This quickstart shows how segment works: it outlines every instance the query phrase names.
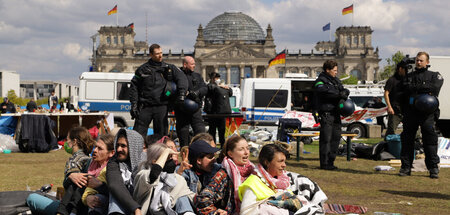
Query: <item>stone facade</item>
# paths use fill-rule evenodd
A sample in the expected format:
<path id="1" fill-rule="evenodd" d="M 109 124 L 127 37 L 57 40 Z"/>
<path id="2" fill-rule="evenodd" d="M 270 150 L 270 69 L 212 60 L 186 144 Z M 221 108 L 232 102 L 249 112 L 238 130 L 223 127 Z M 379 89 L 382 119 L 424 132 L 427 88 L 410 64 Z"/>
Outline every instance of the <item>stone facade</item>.
<path id="1" fill-rule="evenodd" d="M 266 29 L 265 36 L 258 23 L 248 16 L 239 12 L 227 12 L 212 19 L 204 29 L 200 23 L 197 32 L 197 36 L 193 53 L 175 53 L 162 47 L 164 52 L 163 61 L 180 66 L 183 56 L 193 56 L 196 60 L 196 69 L 207 81 L 210 72 L 218 72 L 227 84 L 238 85 L 243 78 L 250 77 L 266 78 L 275 77 L 285 77 L 285 73 L 303 73 L 314 79 L 322 70 L 323 62 L 328 59 L 335 59 L 338 63 L 338 73 L 355 75 L 359 80 L 373 81 L 376 73 L 379 69 L 379 61 L 378 50 L 372 47 L 372 31 L 370 27 L 364 26 L 339 27 L 336 31 L 336 41 L 319 41 L 315 46 L 316 51 L 312 50 L 303 54 L 301 50 L 296 53 L 286 53 L 286 64 L 273 66 L 268 69 L 268 61 L 276 56 L 275 44 L 270 24 Z M 95 51 L 92 59 L 95 71 L 104 72 L 134 72 L 138 67 L 149 59 L 148 50 L 149 43 L 134 40 L 135 33 L 132 28 L 122 27 L 101 27 L 99 33 L 100 43 Z"/>

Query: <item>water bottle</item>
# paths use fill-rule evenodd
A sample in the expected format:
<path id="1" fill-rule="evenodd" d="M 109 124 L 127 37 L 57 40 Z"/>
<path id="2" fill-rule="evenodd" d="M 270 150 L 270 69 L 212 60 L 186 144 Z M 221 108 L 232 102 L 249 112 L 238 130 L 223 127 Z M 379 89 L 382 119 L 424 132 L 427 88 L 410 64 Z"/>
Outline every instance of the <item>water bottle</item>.
<path id="1" fill-rule="evenodd" d="M 49 192 L 52 188 L 53 184 L 47 184 L 43 185 L 40 189 L 40 191 L 45 193 Z"/>

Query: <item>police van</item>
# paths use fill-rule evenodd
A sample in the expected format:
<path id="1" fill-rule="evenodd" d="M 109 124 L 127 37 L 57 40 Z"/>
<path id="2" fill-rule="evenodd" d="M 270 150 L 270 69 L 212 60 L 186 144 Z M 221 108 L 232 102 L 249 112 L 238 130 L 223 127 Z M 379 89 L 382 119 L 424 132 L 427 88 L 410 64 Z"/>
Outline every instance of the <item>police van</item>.
<path id="1" fill-rule="evenodd" d="M 315 80 L 303 74 L 296 74 L 293 76 L 286 74 L 286 78 L 248 78 L 244 79 L 241 85 L 241 111 L 245 118 L 247 123 L 263 125 L 274 125 L 287 111 L 294 110 L 303 104 L 306 104 L 304 109 L 300 111 L 312 111 L 307 106 L 311 107 L 311 100 L 313 92 L 313 85 Z"/>
<path id="2" fill-rule="evenodd" d="M 120 127 L 126 127 L 134 124 L 134 120 L 132 120 L 129 112 L 131 108 L 131 105 L 129 101 L 129 91 L 131 84 L 131 80 L 135 73 L 115 73 L 93 72 L 83 72 L 79 78 L 80 83 L 79 92 L 78 107 L 92 111 L 107 111 L 114 114 L 114 122 Z"/>
<path id="3" fill-rule="evenodd" d="M 288 111 L 295 110 L 305 112 L 311 112 L 314 98 L 313 95 L 313 85 L 316 80 L 303 74 L 286 74 L 286 78 L 250 78 L 244 79 L 241 88 L 241 111 L 246 119 L 246 123 L 271 126 L 276 125 L 279 119 Z M 362 108 L 364 104 L 375 97 L 379 97 L 383 98 L 384 94 L 384 86 L 375 84 L 360 84 L 356 85 L 345 85 L 344 87 L 350 89 L 350 97 L 358 107 Z M 376 124 L 376 118 L 361 120 L 348 124 L 344 124 L 347 130 L 358 134 L 358 137 L 367 137 L 368 125 Z"/>

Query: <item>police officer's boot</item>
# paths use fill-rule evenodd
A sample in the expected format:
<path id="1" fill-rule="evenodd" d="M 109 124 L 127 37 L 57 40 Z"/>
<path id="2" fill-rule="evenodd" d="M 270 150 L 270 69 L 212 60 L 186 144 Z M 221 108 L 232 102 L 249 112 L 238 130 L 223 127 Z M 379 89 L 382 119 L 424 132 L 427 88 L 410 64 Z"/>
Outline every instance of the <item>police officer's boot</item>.
<path id="1" fill-rule="evenodd" d="M 438 177 L 439 170 L 438 168 L 434 168 L 429 170 L 430 174 L 430 178 L 435 179 L 439 178 Z"/>

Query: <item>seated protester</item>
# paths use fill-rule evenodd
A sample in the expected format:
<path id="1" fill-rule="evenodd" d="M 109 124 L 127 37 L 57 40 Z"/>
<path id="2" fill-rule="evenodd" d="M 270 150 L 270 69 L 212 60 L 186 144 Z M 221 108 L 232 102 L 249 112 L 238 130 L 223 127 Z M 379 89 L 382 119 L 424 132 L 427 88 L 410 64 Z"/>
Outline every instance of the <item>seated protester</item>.
<path id="1" fill-rule="evenodd" d="M 193 214 L 193 210 L 190 203 L 195 194 L 191 191 L 189 189 L 184 178 L 177 174 L 174 174 L 175 166 L 173 161 L 171 158 L 173 154 L 179 154 L 171 149 L 166 145 L 162 143 L 156 143 L 149 145 L 147 151 L 147 161 L 142 163 L 139 168 L 134 180 L 135 189 L 133 193 L 133 197 L 141 206 L 141 214 Z"/>
<path id="2" fill-rule="evenodd" d="M 82 201 L 85 205 L 89 207 L 89 214 L 94 213 L 94 211 L 98 214 L 107 214 L 108 198 L 109 195 L 106 183 L 106 166 L 109 160 L 114 154 L 114 136 L 107 134 L 103 135 L 100 135 L 98 140 L 95 144 L 91 162 L 89 166 L 88 171 L 89 176 L 88 185 L 85 190 L 82 197 Z"/>
<path id="3" fill-rule="evenodd" d="M 254 173 L 254 165 L 250 162 L 249 157 L 250 155 L 248 143 L 243 137 L 237 135 L 229 138 L 226 142 L 219 158 L 222 162 L 222 168 L 214 176 L 210 182 L 194 199 L 194 204 L 198 214 L 227 214 L 238 213 L 240 208 L 240 200 L 238 194 L 238 187 L 247 177 Z"/>
<path id="4" fill-rule="evenodd" d="M 47 214 L 67 214 L 74 213 L 83 214 L 87 213 L 87 208 L 81 203 L 81 197 L 85 188 L 88 184 L 88 173 L 86 173 L 88 165 L 90 159 L 88 155 L 92 150 L 94 142 L 86 128 L 80 127 L 74 127 L 68 132 L 67 140 L 64 145 L 64 148 L 66 152 L 72 155 L 66 163 L 65 170 L 65 176 L 63 184 L 65 192 L 61 201 L 54 201 L 38 194 L 31 194 L 27 199 L 27 204 L 32 212 L 38 214 L 38 213 Z"/>
<path id="5" fill-rule="evenodd" d="M 146 138 L 146 144 L 144 148 L 148 148 L 148 145 L 155 143 L 162 143 L 166 145 L 170 148 L 175 152 L 178 152 L 175 142 L 170 138 L 167 136 L 163 136 L 159 134 L 155 134 L 151 135 L 148 135 Z M 176 165 L 178 165 L 178 156 L 177 154 L 173 154 L 172 158 Z"/>
<path id="6" fill-rule="evenodd" d="M 108 189 L 110 194 L 109 197 L 109 204 L 108 211 L 109 213 L 124 214 L 141 214 L 140 206 L 132 197 L 134 189 L 134 185 L 133 183 L 134 177 L 137 172 L 138 166 L 145 158 L 143 160 L 143 154 L 144 139 L 139 133 L 133 130 L 121 129 L 117 132 L 114 144 L 115 148 L 115 154 L 109 161 L 107 165 L 106 176 Z"/>
<path id="7" fill-rule="evenodd" d="M 304 177 L 301 187 L 303 191 L 299 194 L 299 189 L 295 187 L 296 194 L 290 190 L 291 186 L 290 182 L 295 180 L 289 177 L 284 169 L 286 165 L 285 161 L 289 154 L 284 148 L 276 144 L 266 144 L 261 150 L 259 154 L 259 163 L 256 168 L 256 174 L 249 177 L 239 188 L 239 196 L 242 201 L 241 208 L 241 214 L 294 214 L 324 214 L 322 204 L 328 199 L 318 186 L 308 179 Z"/>
<path id="8" fill-rule="evenodd" d="M 195 193 L 200 193 L 201 190 L 209 184 L 211 179 L 222 166 L 216 162 L 215 153 L 221 149 L 213 147 L 207 142 L 198 138 L 197 140 L 191 143 L 186 153 L 182 153 L 183 161 L 188 161 L 189 167 L 187 167 L 184 165 L 177 166 L 177 174 L 182 175 L 188 184 L 190 190 Z"/>

